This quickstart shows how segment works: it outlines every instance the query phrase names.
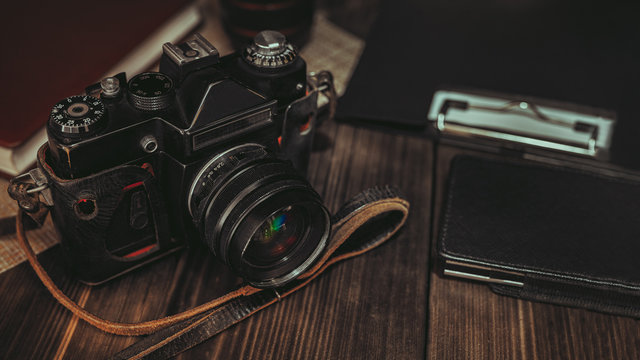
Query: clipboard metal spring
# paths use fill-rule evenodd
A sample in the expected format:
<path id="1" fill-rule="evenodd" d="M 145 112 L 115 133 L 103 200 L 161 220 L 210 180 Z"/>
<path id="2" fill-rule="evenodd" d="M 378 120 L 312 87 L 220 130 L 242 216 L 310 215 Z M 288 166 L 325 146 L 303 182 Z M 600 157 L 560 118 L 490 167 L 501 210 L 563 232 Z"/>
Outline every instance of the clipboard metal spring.
<path id="1" fill-rule="evenodd" d="M 608 150 L 614 120 L 602 116 L 539 105 L 530 101 L 488 97 L 449 91 L 438 91 L 434 96 L 429 115 L 438 131 L 464 136 L 488 138 L 504 142 L 521 144 L 527 146 L 547 149 L 591 157 L 598 157 L 603 149 Z"/>

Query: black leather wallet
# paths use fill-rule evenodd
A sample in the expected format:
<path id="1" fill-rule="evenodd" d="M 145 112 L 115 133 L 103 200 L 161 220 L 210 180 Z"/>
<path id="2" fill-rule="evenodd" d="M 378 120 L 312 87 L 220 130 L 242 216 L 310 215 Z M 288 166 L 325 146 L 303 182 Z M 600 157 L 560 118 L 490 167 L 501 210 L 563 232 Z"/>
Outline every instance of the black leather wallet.
<path id="1" fill-rule="evenodd" d="M 603 312 L 640 318 L 640 182 L 612 171 L 605 174 L 537 163 L 499 159 L 489 159 L 472 156 L 456 156 L 452 163 L 438 241 L 438 254 L 443 274 L 488 282 L 494 292 L 530 300 L 587 308 Z"/>

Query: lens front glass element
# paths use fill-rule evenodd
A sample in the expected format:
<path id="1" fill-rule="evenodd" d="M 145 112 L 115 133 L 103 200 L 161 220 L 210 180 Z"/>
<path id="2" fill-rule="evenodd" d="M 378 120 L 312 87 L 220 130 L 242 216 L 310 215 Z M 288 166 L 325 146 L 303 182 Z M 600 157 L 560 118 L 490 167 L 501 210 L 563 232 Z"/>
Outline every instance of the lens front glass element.
<path id="1" fill-rule="evenodd" d="M 243 255 L 243 260 L 249 264 L 256 267 L 266 267 L 271 266 L 285 260 L 291 254 L 305 234 L 307 225 L 305 219 L 306 215 L 304 209 L 296 206 L 290 206 L 275 213 L 265 220 L 251 238 Z"/>

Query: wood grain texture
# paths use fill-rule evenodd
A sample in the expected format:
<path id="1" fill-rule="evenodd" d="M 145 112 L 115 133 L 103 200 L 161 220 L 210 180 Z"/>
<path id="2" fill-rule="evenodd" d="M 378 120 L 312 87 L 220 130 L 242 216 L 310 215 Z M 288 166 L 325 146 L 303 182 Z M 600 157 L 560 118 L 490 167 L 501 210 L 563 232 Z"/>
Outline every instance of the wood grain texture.
<path id="1" fill-rule="evenodd" d="M 427 345 L 429 359 L 487 358 L 504 359 L 640 359 L 640 320 L 602 314 L 586 310 L 532 302 L 496 295 L 484 284 L 440 277 L 432 271 L 429 292 L 429 325 Z M 438 220 L 451 159 L 458 154 L 479 154 L 471 150 L 463 150 L 440 144 L 436 155 L 435 197 L 434 218 Z M 485 154 L 481 156 L 496 156 Z"/>
<path id="2" fill-rule="evenodd" d="M 429 169 L 431 146 L 425 139 L 395 135 L 328 122 L 321 129 L 311 161 L 309 177 L 312 184 L 324 198 L 329 208 L 334 211 L 347 199 L 367 187 L 384 184 L 396 184 L 407 194 L 412 205 L 410 218 L 404 230 L 387 244 L 365 255 L 335 266 L 302 290 L 202 344 L 180 355 L 179 359 L 315 359 L 338 358 L 360 359 L 423 358 L 426 333 L 426 298 L 428 275 L 428 237 L 430 180 Z M 88 287 L 73 281 L 66 272 L 60 247 L 56 246 L 40 256 L 44 266 L 63 290 L 76 300 L 88 292 L 86 309 L 113 320 L 138 321 L 175 313 L 206 301 L 238 285 L 240 281 L 202 247 L 195 247 L 155 263 L 102 286 Z M 70 314 L 56 303 L 40 283 L 26 263 L 0 275 L 0 305 L 4 315 L 0 323 L 0 358 L 53 358 L 57 355 L 65 359 L 104 358 L 135 342 L 136 338 L 105 334 L 81 321 L 74 323 Z"/>
<path id="3" fill-rule="evenodd" d="M 178 359 L 324 359 L 329 358 L 370 359 L 422 358 L 439 359 L 462 358 L 543 359 L 640 359 L 640 321 L 582 310 L 520 300 L 493 294 L 486 285 L 441 277 L 429 271 L 428 252 L 429 247 L 430 189 L 432 145 L 429 140 L 328 123 L 323 127 L 312 157 L 309 177 L 333 211 L 349 197 L 365 187 L 386 183 L 396 184 L 406 192 L 412 204 L 411 216 L 406 228 L 386 245 L 363 256 L 338 265 L 321 276 L 305 289 L 181 355 Z M 89 289 L 86 308 L 111 319 L 129 321 L 149 319 L 177 312 L 210 299 L 239 284 L 239 280 L 201 248 L 197 247 L 155 263 L 103 286 L 90 288 L 73 281 L 66 272 L 60 247 L 54 247 L 39 256 L 57 283 L 76 301 Z M 104 358 L 136 341 L 136 337 L 124 337 L 105 334 L 80 321 L 71 333 L 72 316 L 53 300 L 25 263 L 0 276 L 0 358 L 22 358 L 49 359 L 58 354 L 67 359 Z M 458 150 L 441 147 L 436 168 L 436 211 L 448 167 L 448 161 Z"/>

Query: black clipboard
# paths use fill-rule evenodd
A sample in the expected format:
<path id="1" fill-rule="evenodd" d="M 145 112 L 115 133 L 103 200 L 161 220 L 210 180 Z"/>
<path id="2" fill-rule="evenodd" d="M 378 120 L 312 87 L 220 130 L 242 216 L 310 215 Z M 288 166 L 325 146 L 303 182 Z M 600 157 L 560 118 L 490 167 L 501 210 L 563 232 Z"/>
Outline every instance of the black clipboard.
<path id="1" fill-rule="evenodd" d="M 640 11 L 640 3 L 583 1 L 578 4 L 568 1 L 523 1 L 514 3 L 505 1 L 433 1 L 401 0 L 383 2 L 379 17 L 369 35 L 365 49 L 347 90 L 339 103 L 337 116 L 340 120 L 419 132 L 428 128 L 427 114 L 434 92 L 444 87 L 466 87 L 509 94 L 517 94 L 600 108 L 615 112 L 618 120 L 613 138 L 610 161 L 616 164 L 640 169 L 639 145 L 637 139 L 640 135 L 640 111 L 637 104 L 640 95 L 640 27 L 635 18 Z"/>

